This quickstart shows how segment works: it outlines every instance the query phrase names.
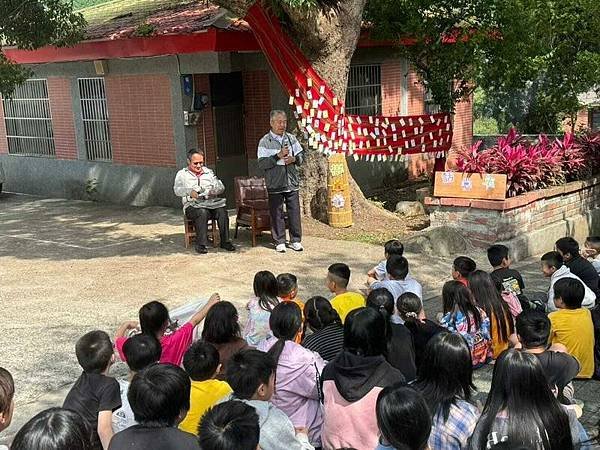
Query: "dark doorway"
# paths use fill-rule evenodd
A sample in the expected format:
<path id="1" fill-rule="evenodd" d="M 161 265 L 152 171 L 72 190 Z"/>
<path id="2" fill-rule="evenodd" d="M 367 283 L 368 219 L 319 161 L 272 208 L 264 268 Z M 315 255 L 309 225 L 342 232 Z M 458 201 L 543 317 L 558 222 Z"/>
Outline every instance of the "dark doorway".
<path id="1" fill-rule="evenodd" d="M 248 176 L 248 165 L 245 145 L 244 122 L 243 88 L 241 72 L 231 72 L 233 73 L 210 74 L 211 100 L 212 104 L 215 135 L 216 161 L 216 173 L 226 186 L 227 208 L 235 208 L 234 185 L 234 177 L 239 176 Z"/>

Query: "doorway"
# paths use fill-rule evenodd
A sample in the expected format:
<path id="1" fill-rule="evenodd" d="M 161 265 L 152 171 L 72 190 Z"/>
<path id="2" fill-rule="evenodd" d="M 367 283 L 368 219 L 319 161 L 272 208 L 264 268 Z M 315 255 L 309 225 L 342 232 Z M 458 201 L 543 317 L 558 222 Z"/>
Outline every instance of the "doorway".
<path id="1" fill-rule="evenodd" d="M 234 181 L 235 176 L 248 176 L 248 166 L 247 155 L 245 146 L 244 117 L 243 88 L 241 71 L 232 73 L 210 74 L 210 83 L 213 114 L 216 156 L 216 174 L 223 182 L 226 188 L 227 208 L 235 208 Z"/>

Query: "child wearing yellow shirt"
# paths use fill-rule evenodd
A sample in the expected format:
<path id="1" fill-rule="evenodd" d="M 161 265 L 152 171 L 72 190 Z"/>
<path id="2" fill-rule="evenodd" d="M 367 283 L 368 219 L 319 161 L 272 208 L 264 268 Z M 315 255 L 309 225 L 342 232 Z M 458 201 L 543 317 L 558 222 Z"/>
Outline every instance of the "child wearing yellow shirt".
<path id="1" fill-rule="evenodd" d="M 550 339 L 552 344 L 563 344 L 567 349 L 568 353 L 577 359 L 580 365 L 580 370 L 576 378 L 591 378 L 594 371 L 594 330 L 590 310 L 581 307 L 585 294 L 584 284 L 579 279 L 569 278 L 563 278 L 556 281 L 554 285 L 554 303 L 558 310 L 549 314 L 551 325 L 551 332 Z"/>
<path id="2" fill-rule="evenodd" d="M 227 382 L 214 379 L 220 370 L 219 354 L 216 348 L 211 344 L 201 341 L 197 341 L 188 350 L 183 359 L 183 364 L 184 368 L 191 380 L 190 401 L 190 408 L 186 416 L 179 426 L 180 430 L 198 435 L 198 431 L 199 421 L 208 409 L 216 404 L 222 399 L 232 393 L 232 390 Z"/>
<path id="3" fill-rule="evenodd" d="M 338 313 L 343 324 L 348 313 L 353 310 L 365 306 L 365 297 L 359 293 L 347 290 L 351 274 L 349 266 L 343 263 L 336 263 L 329 266 L 326 281 L 327 288 L 336 295 L 331 300 L 332 306 Z"/>

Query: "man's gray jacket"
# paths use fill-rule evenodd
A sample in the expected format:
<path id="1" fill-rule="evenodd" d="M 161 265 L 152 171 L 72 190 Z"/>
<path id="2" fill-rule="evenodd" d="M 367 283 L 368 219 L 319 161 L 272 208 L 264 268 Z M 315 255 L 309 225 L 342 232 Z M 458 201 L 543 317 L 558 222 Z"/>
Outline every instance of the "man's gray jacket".
<path id="1" fill-rule="evenodd" d="M 301 146 L 295 136 L 287 132 L 282 136 L 277 135 L 270 131 L 260 140 L 257 153 L 258 159 L 258 165 L 265 173 L 266 185 L 269 193 L 276 193 L 289 192 L 299 190 L 300 185 L 299 180 L 298 166 L 302 164 L 304 160 L 304 154 Z M 287 144 L 291 155 L 296 158 L 296 162 L 292 164 L 286 165 L 283 160 L 278 158 L 277 154 L 281 151 L 285 144 Z"/>

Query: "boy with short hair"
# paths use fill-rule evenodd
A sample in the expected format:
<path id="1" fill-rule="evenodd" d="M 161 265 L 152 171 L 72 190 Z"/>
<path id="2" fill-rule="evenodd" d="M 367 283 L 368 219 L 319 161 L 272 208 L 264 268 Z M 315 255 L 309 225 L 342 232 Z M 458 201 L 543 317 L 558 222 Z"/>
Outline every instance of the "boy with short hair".
<path id="1" fill-rule="evenodd" d="M 282 302 L 292 302 L 298 305 L 302 313 L 302 323 L 304 324 L 304 303 L 297 297 L 298 289 L 297 277 L 290 273 L 283 273 L 276 276 L 278 287 L 278 296 Z M 295 343 L 302 343 L 303 334 L 302 331 L 305 327 L 303 326 L 300 333 L 296 336 Z"/>
<path id="2" fill-rule="evenodd" d="M 583 252 L 585 256 L 589 260 L 596 271 L 600 275 L 600 236 L 590 236 L 586 238 Z"/>
<path id="3" fill-rule="evenodd" d="M 63 404 L 63 408 L 72 410 L 80 415 L 88 423 L 92 436 L 92 444 L 95 449 L 108 449 L 113 434 L 112 421 L 112 413 L 122 406 L 121 401 L 119 385 L 116 379 L 106 376 L 114 360 L 113 345 L 107 333 L 98 329 L 85 334 L 76 343 L 76 357 L 83 371 L 67 395 Z"/>
<path id="4" fill-rule="evenodd" d="M 562 256 L 564 264 L 569 268 L 572 273 L 581 279 L 592 291 L 596 296 L 600 296 L 600 286 L 599 288 L 600 279 L 598 273 L 590 261 L 581 256 L 578 242 L 573 237 L 565 237 L 556 241 L 555 245 L 556 249 Z"/>
<path id="5" fill-rule="evenodd" d="M 565 346 L 568 352 L 578 360 L 580 368 L 577 378 L 591 378 L 594 372 L 594 329 L 590 311 L 581 307 L 585 292 L 583 283 L 579 280 L 571 278 L 563 278 L 555 282 L 554 289 L 554 302 L 558 310 L 549 314 L 549 319 L 551 323 L 551 331 L 550 340 L 552 344 L 561 344 Z"/>
<path id="6" fill-rule="evenodd" d="M 202 450 L 257 450 L 259 443 L 260 430 L 259 425 L 259 418 L 256 412 L 255 408 L 240 401 L 235 400 L 232 400 L 216 405 L 208 410 L 201 420 L 199 431 L 199 440 Z"/>
<path id="7" fill-rule="evenodd" d="M 184 357 L 183 362 L 184 368 L 191 380 L 190 401 L 190 407 L 186 416 L 179 426 L 182 431 L 198 435 L 198 427 L 200 420 L 206 411 L 212 406 L 216 404 L 222 399 L 231 394 L 232 391 L 227 382 L 215 379 L 220 370 L 220 366 L 219 354 L 217 350 L 212 344 L 202 341 L 198 341 L 189 348 Z"/>
<path id="8" fill-rule="evenodd" d="M 186 414 L 190 405 L 190 379 L 184 370 L 177 366 L 170 364 L 154 364 L 134 375 L 127 395 L 136 420 L 139 423 L 116 434 L 112 439 L 109 450 L 201 450 L 195 435 L 178 430 L 177 426 Z"/>
<path id="9" fill-rule="evenodd" d="M 581 279 L 571 272 L 569 268 L 563 264 L 563 259 L 560 253 L 554 251 L 546 253 L 542 256 L 541 261 L 542 271 L 545 277 L 550 278 L 550 286 L 548 292 L 548 298 L 546 306 L 548 311 L 555 311 L 558 309 L 555 304 L 554 299 L 555 298 L 554 287 L 555 283 L 560 279 L 567 278 L 578 280 L 584 287 L 584 297 L 582 306 L 586 308 L 592 308 L 595 306 L 596 296 L 581 280 Z"/>
<path id="10" fill-rule="evenodd" d="M 522 276 L 517 270 L 510 268 L 511 262 L 512 262 L 509 256 L 509 248 L 500 244 L 496 244 L 489 247 L 487 251 L 488 260 L 493 268 L 493 271 L 489 274 L 495 282 L 499 282 L 503 287 L 505 291 L 510 292 L 518 296 L 520 300 L 521 300 L 525 286 Z"/>
<path id="11" fill-rule="evenodd" d="M 336 295 L 330 301 L 333 307 L 338 313 L 343 324 L 348 313 L 353 310 L 365 306 L 365 298 L 359 293 L 346 290 L 352 273 L 349 266 L 343 263 L 336 263 L 329 266 L 326 281 L 327 288 Z"/>
<path id="12" fill-rule="evenodd" d="M 367 273 L 368 278 L 374 278 L 380 281 L 384 280 L 389 279 L 388 273 L 386 268 L 387 260 L 393 255 L 403 256 L 404 248 L 403 244 L 399 240 L 393 239 L 387 241 L 384 245 L 384 255 L 385 259 L 381 261 Z"/>
<path id="13" fill-rule="evenodd" d="M 237 399 L 255 408 L 259 417 L 260 429 L 260 439 L 259 443 L 261 450 L 314 450 L 313 446 L 309 444 L 307 429 L 295 429 L 291 421 L 285 413 L 270 403 L 275 387 L 275 379 L 276 365 L 272 358 L 269 354 L 253 349 L 239 351 L 233 356 L 228 365 L 226 378 L 233 391 L 233 399 Z"/>
<path id="14" fill-rule="evenodd" d="M 0 368 L 0 432 L 4 430 L 10 426 L 12 420 L 14 409 L 14 396 L 15 390 L 13 378 L 9 371 L 1 367 Z M 0 449 L 8 449 L 8 447 L 0 445 Z"/>
<path id="15" fill-rule="evenodd" d="M 539 360 L 551 386 L 556 386 L 558 393 L 557 397 L 562 403 L 571 404 L 573 399 L 572 389 L 565 389 L 577 375 L 580 369 L 578 361 L 572 356 L 568 354 L 565 346 L 560 344 L 548 345 L 551 329 L 551 322 L 543 311 L 528 310 L 521 313 L 516 320 L 516 332 L 518 341 L 523 351 L 534 354 Z"/>
<path id="16" fill-rule="evenodd" d="M 413 278 L 407 278 L 409 270 L 409 265 L 407 259 L 402 256 L 392 255 L 387 259 L 386 269 L 389 276 L 388 280 L 379 281 L 374 278 L 369 278 L 368 283 L 371 290 L 383 288 L 389 291 L 393 296 L 395 301 L 403 294 L 407 292 L 412 292 L 422 300 L 422 285 Z"/>
<path id="17" fill-rule="evenodd" d="M 477 268 L 476 264 L 474 260 L 468 257 L 464 256 L 459 256 L 454 260 L 452 268 L 452 276 L 455 281 L 458 281 L 468 287 L 468 278 L 470 274 L 474 272 Z"/>
<path id="18" fill-rule="evenodd" d="M 161 355 L 161 347 L 159 341 L 153 336 L 145 334 L 140 334 L 132 337 L 125 342 L 123 346 L 123 350 L 129 370 L 129 375 L 127 380 L 118 380 L 120 387 L 121 400 L 122 406 L 113 413 L 113 430 L 116 433 L 136 424 L 135 418 L 127 397 L 129 386 L 134 375 L 150 365 L 158 362 Z"/>

